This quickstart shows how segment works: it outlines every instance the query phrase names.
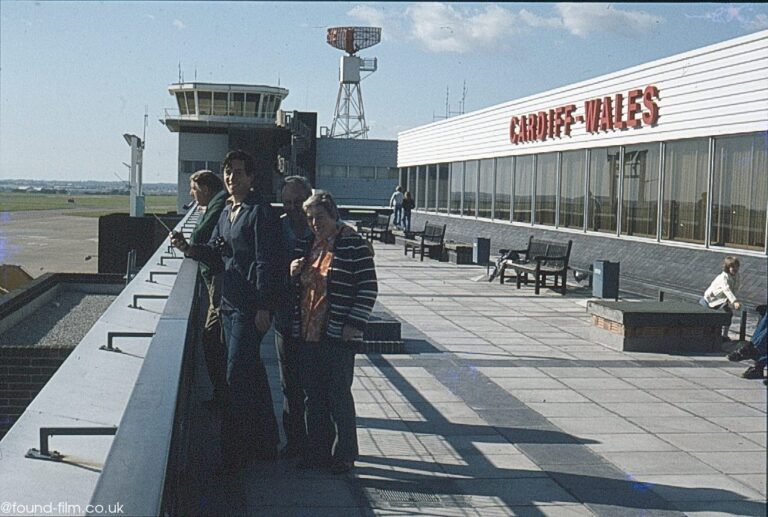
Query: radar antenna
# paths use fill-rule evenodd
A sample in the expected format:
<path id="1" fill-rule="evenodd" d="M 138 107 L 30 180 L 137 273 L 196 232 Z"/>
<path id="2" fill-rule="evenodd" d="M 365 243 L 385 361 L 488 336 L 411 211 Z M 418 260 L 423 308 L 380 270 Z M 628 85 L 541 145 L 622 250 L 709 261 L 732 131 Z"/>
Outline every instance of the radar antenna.
<path id="1" fill-rule="evenodd" d="M 377 58 L 370 59 L 362 58 L 354 55 L 359 51 L 377 44 L 381 41 L 381 27 L 334 27 L 327 30 L 327 43 L 335 48 L 345 51 L 347 55 L 341 57 L 339 72 L 339 87 L 330 137 L 343 138 L 356 138 L 367 139 L 368 128 L 366 123 L 360 83 L 366 77 L 361 77 L 361 72 L 369 72 L 368 76 L 377 70 Z"/>

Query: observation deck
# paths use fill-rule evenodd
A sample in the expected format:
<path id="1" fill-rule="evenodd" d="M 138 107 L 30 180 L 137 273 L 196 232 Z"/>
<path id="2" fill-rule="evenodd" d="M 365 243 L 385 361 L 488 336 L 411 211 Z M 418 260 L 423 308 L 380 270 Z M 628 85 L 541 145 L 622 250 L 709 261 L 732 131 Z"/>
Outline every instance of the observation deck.
<path id="1" fill-rule="evenodd" d="M 166 109 L 164 118 L 160 121 L 172 132 L 189 131 L 204 128 L 226 128 L 239 127 L 246 128 L 273 127 L 282 102 L 287 96 L 290 90 L 273 86 L 191 82 L 193 83 L 176 83 L 169 86 L 169 93 L 176 98 L 177 109 Z"/>

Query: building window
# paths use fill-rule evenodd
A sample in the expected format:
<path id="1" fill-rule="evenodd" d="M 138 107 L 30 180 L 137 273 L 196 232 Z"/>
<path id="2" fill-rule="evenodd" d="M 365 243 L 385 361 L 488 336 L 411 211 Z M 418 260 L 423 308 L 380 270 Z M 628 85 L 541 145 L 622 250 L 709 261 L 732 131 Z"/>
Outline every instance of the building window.
<path id="1" fill-rule="evenodd" d="M 181 160 L 181 169 L 182 173 L 190 175 L 198 171 L 207 169 L 207 164 L 205 161 L 201 161 Z"/>
<path id="2" fill-rule="evenodd" d="M 629 146 L 625 147 L 624 152 L 622 223 L 621 233 L 627 235 L 650 237 L 656 238 L 657 228 L 659 173 L 659 143 Z"/>
<path id="3" fill-rule="evenodd" d="M 347 178 L 347 165 L 322 165 L 318 167 L 318 177 L 335 178 Z"/>
<path id="4" fill-rule="evenodd" d="M 186 104 L 184 92 L 176 92 L 176 96 L 177 102 L 179 109 L 180 114 L 182 115 L 186 115 L 188 114 L 188 110 Z"/>
<path id="5" fill-rule="evenodd" d="M 451 172 L 450 177 L 450 201 L 449 212 L 453 214 L 461 214 L 461 207 L 463 184 L 464 166 L 463 162 L 452 162 L 450 169 Z"/>
<path id="6" fill-rule="evenodd" d="M 231 93 L 231 102 L 229 110 L 229 115 L 234 116 L 243 116 L 244 108 L 244 101 L 245 93 Z"/>
<path id="7" fill-rule="evenodd" d="M 245 116 L 250 117 L 258 117 L 258 108 L 260 100 L 260 94 L 255 94 L 249 93 L 246 94 L 245 107 Z"/>
<path id="8" fill-rule="evenodd" d="M 195 102 L 195 91 L 189 91 L 185 93 L 188 111 L 189 115 L 196 115 Z"/>
<path id="9" fill-rule="evenodd" d="M 616 233 L 618 189 L 618 183 L 620 148 L 616 147 L 594 149 L 590 151 L 589 182 L 589 189 L 588 196 L 590 220 L 588 228 L 594 231 Z"/>
<path id="10" fill-rule="evenodd" d="M 399 180 L 399 169 L 395 167 L 376 167 L 376 178 L 383 180 Z"/>
<path id="11" fill-rule="evenodd" d="M 349 178 L 370 179 L 375 179 L 375 167 L 369 166 L 349 166 Z"/>
<path id="12" fill-rule="evenodd" d="M 519 156 L 515 159 L 513 220 L 517 222 L 531 223 L 531 218 L 532 192 L 534 171 L 533 167 L 534 155 Z"/>
<path id="13" fill-rule="evenodd" d="M 416 192 L 411 192 L 415 199 L 414 198 L 416 208 L 422 209 L 426 207 L 425 200 L 426 202 L 426 195 L 427 167 L 422 165 L 418 167 L 418 179 L 416 187 Z"/>
<path id="14" fill-rule="evenodd" d="M 578 150 L 561 153 L 561 172 L 560 193 L 559 226 L 569 228 L 582 229 L 584 220 L 585 162 L 585 150 Z"/>
<path id="15" fill-rule="evenodd" d="M 226 116 L 228 109 L 228 94 L 225 92 L 215 92 L 214 96 L 213 115 L 222 116 Z"/>
<path id="16" fill-rule="evenodd" d="M 510 203 L 512 188 L 512 170 L 513 158 L 509 157 L 499 158 L 496 163 L 495 196 L 495 203 L 494 218 L 505 221 L 510 221 Z"/>
<path id="17" fill-rule="evenodd" d="M 476 216 L 477 196 L 477 186 L 479 162 L 476 160 L 471 160 L 466 162 L 464 172 L 464 186 L 463 209 L 462 211 L 463 215 L 474 217 Z"/>
<path id="18" fill-rule="evenodd" d="M 450 175 L 449 164 L 443 163 L 438 166 L 437 197 L 437 207 L 439 212 L 449 212 L 448 199 L 449 201 L 449 185 Z"/>
<path id="19" fill-rule="evenodd" d="M 670 142 L 665 145 L 664 158 L 664 173 L 662 219 L 662 239 L 703 244 L 705 240 L 707 209 L 707 194 L 709 146 L 707 138 Z"/>
<path id="20" fill-rule="evenodd" d="M 711 199 L 712 205 L 711 245 L 760 250 L 765 249 L 766 215 L 766 205 L 768 201 L 768 168 L 766 134 L 763 132 L 715 139 L 715 154 L 713 182 Z"/>
<path id="21" fill-rule="evenodd" d="M 555 225 L 557 187 L 557 152 L 538 155 L 536 164 L 535 215 L 535 223 L 552 226 Z"/>
<path id="22" fill-rule="evenodd" d="M 426 210 L 436 211 L 437 207 L 437 203 L 436 199 L 437 193 L 437 164 L 428 165 L 427 174 L 427 187 L 425 203 Z"/>
<path id="23" fill-rule="evenodd" d="M 407 174 L 405 178 L 405 182 L 403 183 L 404 193 L 409 191 L 413 194 L 415 190 L 416 174 L 416 167 L 407 167 Z"/>
<path id="24" fill-rule="evenodd" d="M 198 91 L 199 111 L 199 115 L 211 115 L 212 103 L 212 92 L 206 91 Z"/>
<path id="25" fill-rule="evenodd" d="M 478 199 L 478 217 L 488 218 L 492 218 L 492 213 L 494 186 L 494 159 L 484 159 L 480 161 Z"/>

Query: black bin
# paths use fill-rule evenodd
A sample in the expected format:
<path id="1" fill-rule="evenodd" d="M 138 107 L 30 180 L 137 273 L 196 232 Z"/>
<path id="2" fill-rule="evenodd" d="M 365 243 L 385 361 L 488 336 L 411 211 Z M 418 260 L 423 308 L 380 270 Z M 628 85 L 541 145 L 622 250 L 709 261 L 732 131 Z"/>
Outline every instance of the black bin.
<path id="1" fill-rule="evenodd" d="M 596 260 L 593 265 L 593 289 L 592 293 L 593 297 L 602 298 L 609 298 L 618 299 L 619 291 L 619 284 L 620 262 L 612 262 L 605 260 Z"/>
<path id="2" fill-rule="evenodd" d="M 484 265 L 488 264 L 490 260 L 490 239 L 478 237 L 475 241 L 473 247 L 473 261 L 475 264 Z"/>

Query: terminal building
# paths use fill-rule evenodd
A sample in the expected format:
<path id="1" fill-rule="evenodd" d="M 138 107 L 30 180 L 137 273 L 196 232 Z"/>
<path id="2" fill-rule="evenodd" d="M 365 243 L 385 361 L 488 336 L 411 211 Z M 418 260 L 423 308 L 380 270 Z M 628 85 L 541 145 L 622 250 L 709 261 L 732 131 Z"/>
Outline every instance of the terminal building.
<path id="1" fill-rule="evenodd" d="M 415 194 L 417 210 L 413 218 L 416 229 L 426 221 L 447 223 L 447 236 L 459 239 L 489 236 L 495 249 L 526 243 L 529 234 L 554 240 L 573 239 L 572 263 L 586 265 L 599 258 L 622 261 L 622 280 L 679 287 L 684 291 L 703 291 L 726 254 L 741 258 L 746 293 L 756 302 L 765 303 L 768 184 L 768 30 L 749 35 L 405 131 L 398 137 L 398 163 L 401 184 Z"/>

